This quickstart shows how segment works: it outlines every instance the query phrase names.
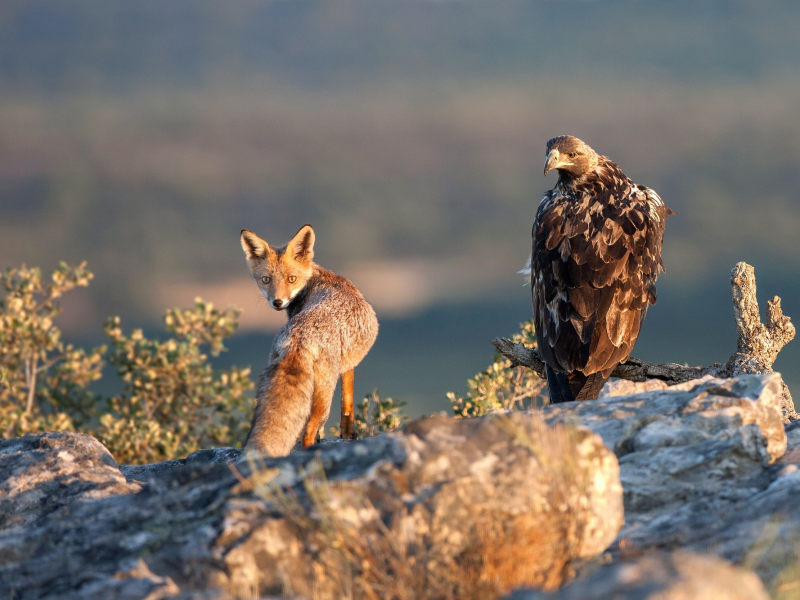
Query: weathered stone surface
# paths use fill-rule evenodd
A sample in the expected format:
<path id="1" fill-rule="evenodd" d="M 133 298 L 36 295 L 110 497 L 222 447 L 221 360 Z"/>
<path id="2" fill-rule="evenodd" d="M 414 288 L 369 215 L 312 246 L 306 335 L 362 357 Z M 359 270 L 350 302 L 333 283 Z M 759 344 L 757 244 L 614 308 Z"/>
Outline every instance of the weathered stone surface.
<path id="1" fill-rule="evenodd" d="M 120 465 L 120 470 L 130 482 L 146 483 L 152 477 L 169 473 L 188 465 L 226 464 L 230 462 L 236 463 L 242 456 L 242 449 L 230 447 L 221 447 L 212 449 L 205 449 L 194 452 L 185 459 L 180 459 L 142 465 Z M 315 450 L 335 444 L 346 444 L 350 441 L 339 438 L 325 438 L 315 445 Z M 299 443 L 295 449 L 297 451 L 303 449 Z"/>
<path id="2" fill-rule="evenodd" d="M 771 463 L 784 454 L 786 447 L 786 436 L 780 410 L 781 379 L 778 373 L 758 375 L 745 375 L 730 379 L 716 379 L 709 376 L 669 387 L 652 389 L 650 382 L 641 383 L 625 382 L 626 395 L 606 394 L 604 398 L 593 402 L 583 402 L 550 406 L 544 409 L 549 418 L 567 415 L 601 435 L 606 443 L 620 456 L 648 448 L 663 448 L 682 445 L 680 438 L 685 435 L 705 439 L 728 439 L 743 426 L 755 424 L 764 438 L 763 450 L 755 450 L 764 461 Z M 640 394 L 639 385 L 647 391 Z M 656 427 L 647 429 L 653 423 Z"/>
<path id="3" fill-rule="evenodd" d="M 441 558 L 437 571 L 475 554 L 476 542 L 490 541 L 497 557 L 523 546 L 526 560 L 509 553 L 521 565 L 536 565 L 523 576 L 539 585 L 555 587 L 577 557 L 588 559 L 577 581 L 560 592 L 565 599 L 587 581 L 598 591 L 614 584 L 621 598 L 651 598 L 635 586 L 644 580 L 664 581 L 671 593 L 693 583 L 691 564 L 705 564 L 715 574 L 720 563 L 650 556 L 650 550 L 682 548 L 751 567 L 772 591 L 798 585 L 800 550 L 800 424 L 782 425 L 780 379 L 776 373 L 727 379 L 705 379 L 639 393 L 638 384 L 593 402 L 548 407 L 541 413 L 547 422 L 568 422 L 595 432 L 616 457 L 585 430 L 559 443 L 573 444 L 569 462 L 555 440 L 545 460 L 525 447 L 525 435 L 509 436 L 499 416 L 464 421 L 437 417 L 416 422 L 403 431 L 355 442 L 332 440 L 282 459 L 265 459 L 257 477 L 236 448 L 201 451 L 184 460 L 137 467 L 122 466 L 127 482 L 103 447 L 91 437 L 72 434 L 45 434 L 0 443 L 0 597 L 7 597 L 13 586 L 17 598 L 149 598 L 222 599 L 276 593 L 324 598 L 325 564 L 332 557 L 330 539 L 320 533 L 327 514 L 341 515 L 344 525 L 374 545 L 383 526 L 424 556 Z M 314 531 L 303 533 L 283 509 L 278 510 L 267 486 L 260 488 L 272 504 L 248 491 L 248 485 L 271 478 L 271 485 L 294 490 L 301 515 Z M 324 470 L 327 513 L 309 497 L 303 482 L 318 463 Z M 612 565 L 590 559 L 605 548 L 620 527 L 622 495 L 614 475 L 618 459 L 627 522 L 606 554 Z M 576 464 L 593 469 L 599 476 L 581 481 Z M 737 571 L 730 575 L 745 591 L 748 578 Z M 517 415 L 525 427 L 536 422 L 535 416 Z M 225 463 L 238 458 L 236 465 L 244 484 Z M 520 522 L 537 535 L 519 536 Z M 690 597 L 716 597 L 703 590 Z M 539 501 L 540 512 L 525 508 Z M 527 545 L 532 537 L 546 543 Z"/>
<path id="4" fill-rule="evenodd" d="M 119 468 L 121 472 L 125 477 L 128 482 L 144 484 L 151 478 L 161 474 L 169 473 L 186 465 L 186 459 L 178 459 L 142 465 L 120 465 Z"/>
<path id="5" fill-rule="evenodd" d="M 547 420 L 570 420 L 592 428 L 618 456 L 625 501 L 626 525 L 621 536 L 637 544 L 650 545 L 655 540 L 662 544 L 679 544 L 689 522 L 702 515 L 709 520 L 723 507 L 750 497 L 767 486 L 774 474 L 766 467 L 784 454 L 787 444 L 780 408 L 780 381 L 777 373 L 721 380 L 706 378 L 640 394 L 603 398 L 596 401 L 549 407 L 544 410 Z"/>
<path id="6" fill-rule="evenodd" d="M 726 379 L 707 378 L 632 395 L 612 396 L 574 406 L 556 406 L 545 409 L 547 419 L 567 419 L 588 427 L 599 434 L 620 459 L 620 478 L 624 489 L 626 524 L 611 549 L 613 557 L 650 548 L 686 547 L 701 552 L 714 553 L 734 563 L 751 565 L 770 587 L 800 561 L 800 506 L 795 499 L 800 496 L 800 470 L 800 426 L 783 426 L 780 412 L 782 379 L 774 373 Z M 642 385 L 626 382 L 616 390 L 636 393 L 639 385 L 651 387 L 650 381 Z"/>
<path id="7" fill-rule="evenodd" d="M 616 379 L 607 381 L 600 393 L 598 399 L 604 398 L 642 393 L 659 390 L 669 389 L 669 385 L 665 381 L 657 379 L 649 379 L 643 382 L 638 382 L 622 379 Z"/>
<path id="8" fill-rule="evenodd" d="M 511 560 L 530 559 L 524 578 L 550 588 L 561 581 L 571 560 L 595 556 L 604 549 L 622 524 L 621 500 L 613 455 L 603 447 L 598 437 L 581 430 L 562 449 L 572 455 L 574 471 L 564 471 L 562 457 L 543 444 L 539 451 L 550 456 L 538 460 L 523 443 L 502 433 L 492 419 L 464 420 L 435 417 L 414 422 L 401 433 L 386 436 L 402 446 L 403 462 L 375 464 L 367 478 L 344 481 L 326 492 L 349 528 L 354 528 L 372 549 L 385 538 L 379 522 L 386 523 L 391 536 L 406 548 L 415 548 L 411 556 L 440 563 L 440 570 L 455 570 L 448 598 L 468 580 L 473 563 L 463 564 L 463 559 L 477 553 L 488 537 L 499 545 L 508 544 L 512 535 L 519 546 Z M 228 575 L 240 587 L 258 577 L 270 589 L 286 577 L 292 581 L 291 591 L 310 596 L 338 598 L 335 586 L 322 585 L 307 548 L 324 544 L 296 534 L 285 520 L 267 520 L 225 557 Z M 534 440 L 537 434 L 527 430 L 531 415 L 514 415 L 514 420 Z M 241 524 L 233 519 L 226 524 L 238 534 Z M 220 539 L 225 541 L 227 527 Z"/>
<path id="9" fill-rule="evenodd" d="M 684 551 L 677 551 L 671 554 L 653 552 L 639 558 L 604 566 L 586 577 L 553 594 L 530 590 L 519 590 L 509 596 L 507 600 L 716 600 L 768 600 L 769 597 L 757 575 L 751 571 L 731 566 L 716 557 Z"/>
<path id="10" fill-rule="evenodd" d="M 528 538 L 538 574 L 529 568 L 525 576 L 546 585 L 557 585 L 571 560 L 591 557 L 606 548 L 622 525 L 622 498 L 616 458 L 589 430 L 579 430 L 565 441 L 571 474 L 556 466 L 564 456 L 548 456 L 548 448 L 532 451 L 519 439 L 497 428 L 496 417 L 464 421 L 440 417 L 418 421 L 402 431 L 357 442 L 324 444 L 280 459 L 265 459 L 259 475 L 240 481 L 253 474 L 247 460 L 237 462 L 240 479 L 221 461 L 238 453 L 230 449 L 204 453 L 165 465 L 126 469 L 128 476 L 147 485 L 128 483 L 99 443 L 87 436 L 65 433 L 31 436 L 3 443 L 0 468 L 6 479 L 25 473 L 31 489 L 47 490 L 42 510 L 30 501 L 7 514 L 24 516 L 24 525 L 0 529 L 0 597 L 29 598 L 167 598 L 179 593 L 198 598 L 277 593 L 321 597 L 320 554 L 329 549 L 314 546 L 316 538 L 305 535 L 285 513 L 246 490 L 268 473 L 274 485 L 291 488 L 312 522 L 323 508 L 305 492 L 304 477 L 317 463 L 325 470 L 327 496 L 345 525 L 367 537 L 387 527 L 402 534 L 408 547 L 456 565 L 472 552 L 487 532 L 506 536 L 505 524 L 524 522 L 537 534 Z M 80 494 L 56 480 L 77 461 L 84 472 Z M 516 415 L 511 422 L 535 438 L 528 426 L 537 419 L 531 415 Z"/>
<path id="11" fill-rule="evenodd" d="M 170 578 L 159 577 L 151 572 L 144 560 L 140 558 L 121 562 L 119 571 L 111 578 L 98 579 L 82 586 L 77 592 L 76 596 L 88 600 L 130 600 L 145 598 L 149 600 L 161 600 L 165 598 L 173 598 L 179 594 L 180 590 Z"/>
<path id="12" fill-rule="evenodd" d="M 769 485 L 744 500 L 718 513 L 713 520 L 700 524 L 695 522 L 694 527 L 686 532 L 682 539 L 685 547 L 701 552 L 712 552 L 734 563 L 748 565 L 756 571 L 771 590 L 786 586 L 790 589 L 800 589 L 800 469 L 800 423 L 796 422 L 787 428 L 788 446 L 786 454 L 772 467 L 768 470 L 771 475 Z"/>
<path id="13" fill-rule="evenodd" d="M 142 465 L 120 465 L 120 470 L 130 482 L 145 482 L 152 477 L 173 471 L 188 465 L 226 464 L 230 462 L 236 462 L 241 456 L 241 449 L 229 447 L 199 450 L 191 454 L 186 458 Z"/>
<path id="14" fill-rule="evenodd" d="M 139 491 L 140 486 L 126 482 L 112 456 L 100 442 L 88 435 L 67 433 L 50 433 L 0 441 L 0 531 L 11 532 L 34 525 L 45 515 L 53 519 L 68 515 L 79 503 Z"/>

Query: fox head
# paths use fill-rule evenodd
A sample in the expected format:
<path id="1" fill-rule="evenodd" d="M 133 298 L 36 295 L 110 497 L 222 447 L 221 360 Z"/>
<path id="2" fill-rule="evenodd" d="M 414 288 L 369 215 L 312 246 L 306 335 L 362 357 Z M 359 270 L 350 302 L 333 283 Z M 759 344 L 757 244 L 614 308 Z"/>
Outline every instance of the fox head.
<path id="1" fill-rule="evenodd" d="M 260 290 L 274 309 L 283 311 L 306 285 L 313 271 L 313 249 L 315 238 L 313 228 L 309 225 L 304 225 L 286 245 L 276 248 L 270 247 L 266 241 L 247 229 L 241 231 L 240 241 L 253 276 Z"/>

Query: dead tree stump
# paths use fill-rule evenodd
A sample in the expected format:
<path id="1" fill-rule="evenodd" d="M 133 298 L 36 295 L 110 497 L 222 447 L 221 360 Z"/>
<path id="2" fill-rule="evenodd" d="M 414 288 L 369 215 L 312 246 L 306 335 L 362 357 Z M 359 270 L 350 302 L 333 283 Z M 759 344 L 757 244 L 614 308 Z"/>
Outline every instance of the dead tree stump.
<path id="1" fill-rule="evenodd" d="M 783 315 L 781 307 L 781 299 L 776 295 L 767 303 L 766 316 L 766 324 L 762 324 L 756 293 L 756 283 L 753 267 L 741 261 L 731 272 L 734 314 L 737 330 L 737 350 L 728 360 L 721 375 L 729 377 L 745 374 L 773 372 L 772 366 L 780 350 L 795 337 L 796 331 L 789 317 Z M 787 385 L 782 380 L 782 399 L 784 416 L 791 421 L 800 418 L 795 411 L 791 395 Z"/>

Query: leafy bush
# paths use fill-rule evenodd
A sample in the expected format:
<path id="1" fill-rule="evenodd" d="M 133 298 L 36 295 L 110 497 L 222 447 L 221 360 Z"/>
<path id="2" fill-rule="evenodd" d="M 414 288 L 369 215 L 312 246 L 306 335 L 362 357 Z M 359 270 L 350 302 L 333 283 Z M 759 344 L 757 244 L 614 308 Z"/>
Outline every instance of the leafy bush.
<path id="1" fill-rule="evenodd" d="M 119 317 L 110 318 L 104 325 L 105 332 L 112 342 L 112 350 L 108 358 L 110 364 L 116 366 L 123 383 L 123 393 L 107 400 L 97 433 L 100 440 L 111 449 L 117 459 L 125 463 L 152 462 L 182 456 L 205 447 L 234 445 L 245 438 L 249 425 L 251 403 L 245 394 L 254 386 L 249 378 L 250 368 L 233 368 L 215 372 L 201 346 L 207 346 L 214 357 L 224 350 L 223 340 L 235 331 L 240 311 L 230 308 L 221 313 L 210 304 L 196 297 L 194 308 L 186 310 L 172 309 L 164 316 L 167 332 L 176 336 L 165 341 L 147 339 L 139 328 L 126 337 L 121 330 Z"/>
<path id="2" fill-rule="evenodd" d="M 252 405 L 246 393 L 253 388 L 249 367 L 214 371 L 203 348 L 214 357 L 226 350 L 223 341 L 235 331 L 240 311 L 230 308 L 222 312 L 197 297 L 193 309 L 170 309 L 164 317 L 167 333 L 172 334 L 167 340 L 147 339 L 139 328 L 125 336 L 118 317 L 109 318 L 103 327 L 113 346 L 107 357 L 123 380 L 123 391 L 112 398 L 99 398 L 87 388 L 102 375 L 105 345 L 88 352 L 63 343 L 53 320 L 61 311 L 58 300 L 74 288 L 87 286 L 93 275 L 82 264 L 74 267 L 62 262 L 45 283 L 38 268 L 7 269 L 0 277 L 6 295 L 0 302 L 0 436 L 7 438 L 44 430 L 80 430 L 97 435 L 119 462 L 133 464 L 172 459 L 205 447 L 238 445 L 247 433 Z M 456 417 L 477 417 L 495 409 L 523 408 L 537 401 L 545 384 L 530 369 L 512 366 L 508 360 L 496 354 L 493 364 L 470 380 L 465 398 L 447 393 Z M 410 419 L 403 414 L 405 403 L 381 398 L 376 390 L 359 404 L 355 416 L 356 434 L 361 438 L 397 428 Z M 535 348 L 536 341 L 532 320 L 522 324 L 512 340 Z M 338 436 L 338 427 L 330 430 Z"/>
<path id="3" fill-rule="evenodd" d="M 396 401 L 389 397 L 381 399 L 376 388 L 371 395 L 367 395 L 356 408 L 354 416 L 356 434 L 359 439 L 372 436 L 378 433 L 397 429 L 410 420 L 403 412 L 406 403 L 402 401 Z M 338 426 L 330 427 L 330 433 L 334 436 L 340 435 L 340 430 Z"/>
<path id="4" fill-rule="evenodd" d="M 495 409 L 522 409 L 537 403 L 543 404 L 548 400 L 542 393 L 546 382 L 538 377 L 535 372 L 525 367 L 513 367 L 511 361 L 496 353 L 492 364 L 484 371 L 478 374 L 467 382 L 468 391 L 465 397 L 457 396 L 451 391 L 447 395 L 455 416 L 464 418 L 481 416 Z M 513 342 L 522 344 L 529 348 L 536 348 L 536 337 L 532 319 L 520 324 L 520 331 L 511 337 Z"/>
<path id="5" fill-rule="evenodd" d="M 39 268 L 6 269 L 0 276 L 0 283 L 7 294 L 0 302 L 0 433 L 6 438 L 44 430 L 73 430 L 90 421 L 94 414 L 96 399 L 86 386 L 101 377 L 102 359 L 105 347 L 96 348 L 89 353 L 62 342 L 60 331 L 52 321 L 61 311 L 57 299 L 76 287 L 86 287 L 94 275 L 85 269 L 85 262 L 78 266 L 71 266 L 62 262 L 52 274 L 49 282 L 44 281 Z"/>
<path id="6" fill-rule="evenodd" d="M 86 287 L 93 276 L 85 267 L 60 264 L 47 283 L 38 268 L 7 269 L 0 277 L 6 295 L 0 302 L 0 436 L 7 438 L 45 430 L 79 430 L 98 436 L 119 462 L 135 464 L 183 456 L 202 447 L 239 444 L 248 431 L 251 402 L 245 394 L 254 386 L 249 378 L 250 368 L 214 371 L 202 349 L 206 346 L 213 357 L 225 350 L 223 340 L 236 330 L 239 311 L 232 309 L 220 312 L 198 298 L 193 309 L 168 311 L 165 317 L 167 332 L 175 336 L 163 341 L 147 339 L 138 328 L 128 336 L 123 334 L 118 316 L 105 323 L 105 332 L 113 344 L 107 360 L 116 367 L 123 381 L 123 392 L 111 398 L 99 398 L 88 389 L 89 384 L 101 378 L 105 345 L 88 352 L 63 343 L 53 320 L 61 311 L 57 300 L 76 287 Z"/>

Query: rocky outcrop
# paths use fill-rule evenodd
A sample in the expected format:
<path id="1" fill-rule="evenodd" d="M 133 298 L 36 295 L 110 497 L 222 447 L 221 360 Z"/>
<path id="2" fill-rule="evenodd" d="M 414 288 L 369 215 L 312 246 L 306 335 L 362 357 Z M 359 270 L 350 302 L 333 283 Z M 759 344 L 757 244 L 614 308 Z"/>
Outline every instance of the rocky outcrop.
<path id="1" fill-rule="evenodd" d="M 725 598 L 732 583 L 755 599 L 763 592 L 744 571 L 726 567 L 722 561 L 754 570 L 771 592 L 800 584 L 800 424 L 783 425 L 781 379 L 776 373 L 726 379 L 707 378 L 656 390 L 651 383 L 614 385 L 597 401 L 547 407 L 540 416 L 518 413 L 465 420 L 436 417 L 417 421 L 397 432 L 355 442 L 331 440 L 284 458 L 251 463 L 236 449 L 203 450 L 179 461 L 118 469 L 102 445 L 89 436 L 65 433 L 45 434 L 0 442 L 0 597 L 31 598 L 239 598 L 271 593 L 311 598 L 342 597 L 347 586 L 370 586 L 378 597 L 391 597 L 391 585 L 402 585 L 407 597 L 493 597 L 519 581 L 553 591 L 565 576 L 576 577 L 555 598 L 592 598 L 591 590 L 612 590 L 622 598 L 680 598 L 681 590 L 699 590 L 694 597 Z M 698 571 L 706 572 L 718 588 L 699 588 Z M 674 553 L 678 547 L 707 558 Z"/>
<path id="2" fill-rule="evenodd" d="M 781 412 L 781 380 L 777 373 L 726 379 L 707 378 L 640 394 L 603 398 L 596 401 L 553 406 L 544 410 L 548 422 L 568 421 L 580 423 L 598 433 L 619 458 L 620 476 L 624 491 L 626 524 L 620 535 L 628 544 L 644 547 L 682 545 L 687 536 L 696 533 L 699 524 L 710 524 L 735 505 L 766 488 L 775 476 L 775 470 L 768 467 L 785 453 L 787 442 Z"/>
<path id="3" fill-rule="evenodd" d="M 394 569 L 393 582 L 405 586 L 453 586 L 456 591 L 486 584 L 475 577 L 475 565 L 492 563 L 498 592 L 523 582 L 550 588 L 558 586 L 573 561 L 598 555 L 615 538 L 623 520 L 617 461 L 597 436 L 582 428 L 547 428 L 536 415 L 518 415 L 470 420 L 434 418 L 417 421 L 400 432 L 350 443 L 329 443 L 279 459 L 264 460 L 259 466 L 241 459 L 234 468 L 215 462 L 238 455 L 232 450 L 211 452 L 158 466 L 125 468 L 129 483 L 100 444 L 88 436 L 66 433 L 44 434 L 0 442 L 0 466 L 7 489 L 20 490 L 4 502 L 0 517 L 7 526 L 0 531 L 0 597 L 29 598 L 166 598 L 182 593 L 208 596 L 210 589 L 241 598 L 280 592 L 318 598 L 339 598 L 347 585 L 386 585 L 386 569 Z M 519 559 L 534 556 L 530 564 Z"/>
<path id="4" fill-rule="evenodd" d="M 702 553 L 712 553 L 733 563 L 747 565 L 758 573 L 770 589 L 780 584 L 800 562 L 800 507 L 794 499 L 800 494 L 800 428 L 793 423 L 784 429 L 782 415 L 782 380 L 777 373 L 726 379 L 707 378 L 664 388 L 649 381 L 639 384 L 626 382 L 609 387 L 601 400 L 573 405 L 549 407 L 544 411 L 550 421 L 566 420 L 579 423 L 598 433 L 619 458 L 621 481 L 624 489 L 626 524 L 608 555 L 616 560 L 651 549 L 687 548 Z"/>
<path id="5" fill-rule="evenodd" d="M 45 518 L 55 521 L 73 511 L 76 507 L 91 501 L 140 491 L 141 486 L 127 481 L 108 450 L 92 436 L 72 433 L 55 433 L 0 441 L 0 530 L 5 534 L 24 532 Z"/>
<path id="6" fill-rule="evenodd" d="M 190 454 L 187 458 L 142 465 L 120 465 L 119 469 L 129 482 L 143 483 L 157 475 L 168 473 L 185 466 L 192 466 L 216 464 L 221 465 L 238 461 L 242 453 L 240 449 L 228 447 L 200 450 Z M 324 440 L 329 442 L 334 440 Z"/>
<path id="7" fill-rule="evenodd" d="M 636 559 L 623 561 L 602 567 L 581 580 L 556 593 L 550 594 L 533 590 L 520 590 L 509 596 L 507 600 L 721 600 L 769 600 L 768 595 L 758 577 L 751 571 L 730 566 L 718 557 L 700 555 L 686 551 L 678 551 L 671 554 L 652 552 Z"/>

